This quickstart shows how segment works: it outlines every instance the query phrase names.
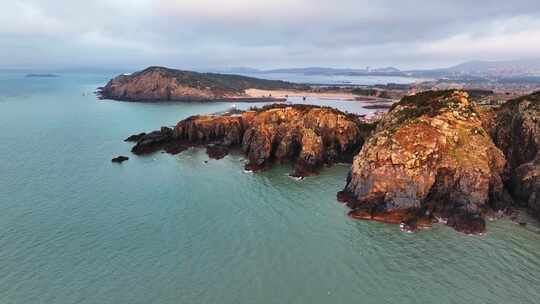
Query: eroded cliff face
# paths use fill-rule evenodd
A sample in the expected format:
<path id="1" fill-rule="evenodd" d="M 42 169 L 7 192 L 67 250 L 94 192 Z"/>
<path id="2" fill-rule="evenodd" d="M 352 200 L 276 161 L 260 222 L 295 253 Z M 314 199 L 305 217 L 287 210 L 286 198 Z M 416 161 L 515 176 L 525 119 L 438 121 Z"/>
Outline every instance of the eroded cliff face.
<path id="1" fill-rule="evenodd" d="M 300 89 L 306 87 L 282 81 L 267 80 L 235 75 L 231 75 L 175 70 L 162 67 L 151 67 L 131 75 L 121 75 L 109 81 L 105 87 L 101 88 L 100 94 L 102 98 L 119 100 L 134 101 L 198 101 L 219 100 L 240 99 L 250 101 L 259 101 L 246 95 L 245 90 L 250 88 L 273 89 Z"/>
<path id="2" fill-rule="evenodd" d="M 496 145 L 504 152 L 507 160 L 503 177 L 508 188 L 518 204 L 529 208 L 536 216 L 540 218 L 540 91 L 533 94 L 509 101 L 496 111 L 494 116 L 491 120 L 490 132 Z"/>
<path id="3" fill-rule="evenodd" d="M 505 193 L 501 177 L 506 162 L 503 154 L 494 144 L 482 125 L 482 121 L 474 105 L 469 101 L 467 93 L 459 91 L 443 91 L 441 92 L 428 92 L 405 98 L 393 107 L 379 124 L 373 136 L 367 141 L 359 154 L 355 157 L 350 175 L 345 189 L 337 195 L 340 200 L 347 203 L 352 210 L 349 214 L 354 218 L 375 220 L 392 223 L 401 223 L 404 229 L 413 230 L 420 226 L 429 226 L 438 219 L 459 231 L 467 233 L 479 233 L 485 230 L 484 216 L 488 210 L 506 208 L 509 199 Z"/>
<path id="4" fill-rule="evenodd" d="M 362 126 L 356 117 L 333 109 L 308 106 L 285 107 L 275 107 L 261 111 L 248 120 L 249 125 L 242 139 L 242 149 L 249 159 L 248 167 L 256 170 L 264 167 L 273 162 L 282 162 L 294 159 L 295 165 L 295 175 L 304 176 L 316 172 L 323 164 L 331 164 L 338 161 L 350 161 L 360 148 L 365 136 L 362 132 Z"/>
<path id="5" fill-rule="evenodd" d="M 132 151 L 137 154 L 149 153 L 161 149 L 174 153 L 182 150 L 191 145 L 205 145 L 209 153 L 221 156 L 230 148 L 239 147 L 249 160 L 245 168 L 251 170 L 262 170 L 276 163 L 292 162 L 296 166 L 292 175 L 301 176 L 316 174 L 323 165 L 330 165 L 339 161 L 352 161 L 353 156 L 357 154 L 364 140 L 372 130 L 371 126 L 360 122 L 356 116 L 344 113 L 334 109 L 323 107 L 300 105 L 272 105 L 256 111 L 248 111 L 234 115 L 208 115 L 194 116 L 180 122 L 173 128 L 165 128 L 140 137 Z"/>

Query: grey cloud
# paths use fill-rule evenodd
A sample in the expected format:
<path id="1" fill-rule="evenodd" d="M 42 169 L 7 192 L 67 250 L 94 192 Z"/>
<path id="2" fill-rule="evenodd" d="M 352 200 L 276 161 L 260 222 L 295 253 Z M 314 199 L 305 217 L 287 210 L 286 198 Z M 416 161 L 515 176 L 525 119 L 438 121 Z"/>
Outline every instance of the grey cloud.
<path id="1" fill-rule="evenodd" d="M 471 1 L 432 1 L 410 0 L 399 1 L 329 0 L 291 0 L 287 1 L 237 0 L 220 1 L 204 0 L 161 0 L 103 0 L 91 1 L 57 0 L 21 0 L 4 5 L 8 8 L 0 13 L 0 67 L 23 66 L 58 66 L 97 65 L 138 66 L 148 64 L 158 64 L 189 68 L 238 65 L 268 68 L 290 66 L 346 66 L 351 67 L 392 65 L 408 68 L 446 65 L 472 59 L 508 59 L 534 56 L 540 49 L 540 6 L 537 1 L 521 0 L 506 2 L 489 0 Z"/>

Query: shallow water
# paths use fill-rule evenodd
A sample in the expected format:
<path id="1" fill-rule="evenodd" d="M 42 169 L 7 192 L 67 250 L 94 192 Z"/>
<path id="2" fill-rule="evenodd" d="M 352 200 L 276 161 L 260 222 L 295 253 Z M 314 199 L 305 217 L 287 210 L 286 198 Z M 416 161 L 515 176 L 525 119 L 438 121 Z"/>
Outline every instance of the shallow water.
<path id="1" fill-rule="evenodd" d="M 291 167 L 281 166 L 260 174 L 244 173 L 241 155 L 230 155 L 219 161 L 209 160 L 203 150 L 191 149 L 177 156 L 162 154 L 138 157 L 129 154 L 131 145 L 121 141 L 129 135 L 174 123 L 190 115 L 224 111 L 230 104 L 174 103 L 147 104 L 96 100 L 91 92 L 113 75 L 69 75 L 48 79 L 26 79 L 17 74 L 0 75 L 0 242 L 0 303 L 335 303 L 539 303 L 540 296 L 540 234 L 507 221 L 490 222 L 485 236 L 465 236 L 443 226 L 413 234 L 402 233 L 397 226 L 351 220 L 346 215 L 347 209 L 336 202 L 335 195 L 344 185 L 348 167 L 342 164 L 325 170 L 319 176 L 296 181 L 286 176 Z M 115 155 L 128 155 L 130 160 L 120 165 L 110 163 Z M 362 111 L 357 104 L 345 104 L 352 111 Z"/>

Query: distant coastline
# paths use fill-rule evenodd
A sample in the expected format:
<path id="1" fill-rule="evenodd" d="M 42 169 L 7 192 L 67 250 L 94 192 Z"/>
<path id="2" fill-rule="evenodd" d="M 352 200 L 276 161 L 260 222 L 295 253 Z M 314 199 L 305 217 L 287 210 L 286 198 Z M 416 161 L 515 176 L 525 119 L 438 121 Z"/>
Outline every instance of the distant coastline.
<path id="1" fill-rule="evenodd" d="M 30 78 L 53 78 L 60 77 L 59 75 L 55 74 L 44 74 L 32 73 L 30 74 L 26 74 L 25 77 Z"/>

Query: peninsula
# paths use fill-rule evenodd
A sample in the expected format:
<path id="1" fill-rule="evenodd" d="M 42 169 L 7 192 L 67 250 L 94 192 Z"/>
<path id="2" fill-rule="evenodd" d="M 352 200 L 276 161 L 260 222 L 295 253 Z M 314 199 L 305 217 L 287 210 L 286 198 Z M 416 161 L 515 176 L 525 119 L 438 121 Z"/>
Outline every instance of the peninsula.
<path id="1" fill-rule="evenodd" d="M 99 89 L 100 98 L 127 101 L 234 101 L 252 102 L 266 101 L 281 101 L 280 99 L 274 98 L 270 94 L 266 96 L 251 96 L 245 93 L 249 89 L 272 90 L 298 90 L 307 89 L 307 86 L 276 80 L 268 80 L 242 76 L 212 73 L 202 73 L 178 70 L 161 67 L 150 67 L 144 70 L 131 74 L 125 74 L 118 76 L 111 80 L 103 87 Z"/>

